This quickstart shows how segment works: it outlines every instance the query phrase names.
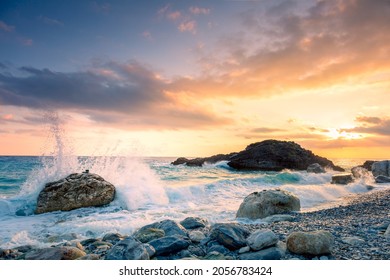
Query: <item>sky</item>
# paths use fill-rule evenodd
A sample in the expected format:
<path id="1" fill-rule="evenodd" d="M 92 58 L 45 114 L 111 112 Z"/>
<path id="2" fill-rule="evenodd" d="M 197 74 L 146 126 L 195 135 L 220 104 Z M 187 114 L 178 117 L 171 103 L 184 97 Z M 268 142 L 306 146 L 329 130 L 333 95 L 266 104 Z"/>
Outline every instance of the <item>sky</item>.
<path id="1" fill-rule="evenodd" d="M 59 130 L 62 141 L 77 155 L 135 154 L 149 156 L 205 156 L 243 150 L 248 144 L 268 139 L 295 141 L 303 147 L 328 158 L 390 158 L 390 0 L 317 0 L 190 1 L 180 0 L 118 1 L 1 0 L 0 5 L 0 155 L 41 155 L 46 153 Z"/>

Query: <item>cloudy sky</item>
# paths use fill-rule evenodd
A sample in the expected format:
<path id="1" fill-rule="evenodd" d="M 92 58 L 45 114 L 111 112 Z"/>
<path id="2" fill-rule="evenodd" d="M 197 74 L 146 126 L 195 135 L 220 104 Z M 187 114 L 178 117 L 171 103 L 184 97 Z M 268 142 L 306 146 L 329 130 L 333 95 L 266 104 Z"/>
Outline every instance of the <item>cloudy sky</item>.
<path id="1" fill-rule="evenodd" d="M 292 140 L 321 155 L 329 157 L 384 158 L 390 155 L 390 0 L 311 0 L 205 1 L 161 0 L 139 1 L 75 1 L 23 1 L 2 0 L 0 6 L 0 155 L 38 155 L 43 153 L 50 135 L 49 124 L 54 115 L 58 116 L 65 136 L 77 155 L 136 151 L 143 155 L 166 156 L 201 156 L 242 150 L 248 144 L 266 139 Z"/>

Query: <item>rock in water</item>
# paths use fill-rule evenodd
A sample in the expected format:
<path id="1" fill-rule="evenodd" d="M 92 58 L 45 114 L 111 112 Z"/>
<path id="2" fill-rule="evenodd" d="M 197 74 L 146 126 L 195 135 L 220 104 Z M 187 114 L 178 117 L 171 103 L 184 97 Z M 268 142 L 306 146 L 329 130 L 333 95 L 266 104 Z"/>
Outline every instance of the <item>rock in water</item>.
<path id="1" fill-rule="evenodd" d="M 132 237 L 128 237 L 120 241 L 109 250 L 106 255 L 105 259 L 108 260 L 146 260 L 150 259 L 148 251 L 145 245 Z"/>
<path id="2" fill-rule="evenodd" d="M 62 212 L 84 207 L 101 206 L 111 203 L 115 196 L 115 187 L 98 175 L 91 173 L 74 173 L 65 178 L 58 181 L 47 183 L 44 188 L 40 193 L 38 197 L 37 206 L 35 213 L 38 214 L 48 212 L 61 210 Z"/>
<path id="3" fill-rule="evenodd" d="M 318 174 L 320 173 L 324 173 L 326 172 L 324 168 L 319 164 L 317 163 L 316 163 L 309 165 L 307 168 L 307 172 L 310 173 L 314 173 Z"/>
<path id="4" fill-rule="evenodd" d="M 379 176 L 383 176 L 390 177 L 390 160 L 386 160 L 382 161 L 374 162 L 372 165 L 372 172 L 374 176 L 375 177 Z"/>
<path id="5" fill-rule="evenodd" d="M 345 185 L 351 183 L 353 181 L 352 174 L 337 174 L 332 176 L 332 180 L 331 183 L 334 184 L 343 184 Z"/>
<path id="6" fill-rule="evenodd" d="M 293 211 L 300 211 L 300 201 L 298 197 L 289 192 L 278 189 L 274 190 L 264 190 L 260 192 L 255 192 L 247 196 L 241 204 L 237 212 L 236 217 L 239 218 L 260 219 L 271 215 L 278 214 L 282 214 L 287 213 Z"/>
<path id="7" fill-rule="evenodd" d="M 330 252 L 334 242 L 334 238 L 330 232 L 321 230 L 320 231 L 306 232 L 294 232 L 288 236 L 287 241 L 287 249 L 296 254 L 300 254 L 319 255 L 332 253 Z"/>
<path id="8" fill-rule="evenodd" d="M 344 171 L 343 169 L 334 165 L 330 160 L 313 154 L 311 151 L 304 149 L 299 145 L 293 142 L 289 141 L 266 140 L 261 142 L 255 143 L 247 146 L 245 150 L 240 152 L 233 156 L 228 164 L 231 167 L 240 170 L 250 170 L 273 171 L 280 171 L 284 169 L 301 170 L 306 170 L 310 164 L 317 163 L 323 167 L 328 167 L 338 171 Z"/>
<path id="9" fill-rule="evenodd" d="M 366 177 L 369 175 L 369 171 L 365 168 L 361 166 L 355 166 L 357 167 L 353 167 L 351 170 L 353 177 L 358 179 Z"/>
<path id="10" fill-rule="evenodd" d="M 381 175 L 380 175 L 376 177 L 375 178 L 375 182 L 378 183 L 390 183 L 390 177 L 385 176 Z"/>

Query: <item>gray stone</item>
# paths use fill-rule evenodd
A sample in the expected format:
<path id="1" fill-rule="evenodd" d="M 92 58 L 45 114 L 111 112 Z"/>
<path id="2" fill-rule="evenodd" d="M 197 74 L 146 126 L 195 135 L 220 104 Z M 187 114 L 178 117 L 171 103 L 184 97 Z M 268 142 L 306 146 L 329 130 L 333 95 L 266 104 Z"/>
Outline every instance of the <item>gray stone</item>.
<path id="1" fill-rule="evenodd" d="M 334 238 L 330 232 L 322 230 L 319 231 L 307 232 L 294 232 L 288 236 L 287 241 L 287 246 L 288 250 L 292 252 L 297 254 L 320 255 L 332 253 L 330 252 L 334 242 Z"/>
<path id="2" fill-rule="evenodd" d="M 155 255 L 156 251 L 154 247 L 147 243 L 144 244 L 146 250 L 148 253 L 150 258 L 151 258 Z"/>
<path id="3" fill-rule="evenodd" d="M 156 252 L 155 254 L 156 256 L 173 254 L 185 249 L 190 245 L 190 241 L 186 238 L 182 236 L 178 235 L 174 236 L 168 236 L 153 240 L 153 241 L 149 242 L 150 245 L 154 247 Z"/>
<path id="4" fill-rule="evenodd" d="M 244 227 L 242 225 L 230 223 L 219 223 L 212 226 L 210 235 L 211 239 L 215 240 L 219 243 L 231 250 L 235 250 L 240 248 L 246 246 L 246 238 L 249 236 L 250 232 Z"/>
<path id="5" fill-rule="evenodd" d="M 197 243 L 201 242 L 205 237 L 204 233 L 200 231 L 195 231 L 197 230 L 193 231 L 189 233 L 189 237 L 191 241 Z"/>
<path id="6" fill-rule="evenodd" d="M 142 243 L 132 237 L 128 237 L 120 241 L 110 249 L 107 253 L 105 257 L 106 260 L 146 260 L 150 259 L 146 246 Z"/>
<path id="7" fill-rule="evenodd" d="M 390 239 L 390 224 L 384 234 L 385 237 L 389 239 Z"/>
<path id="8" fill-rule="evenodd" d="M 325 169 L 319 164 L 318 163 L 314 163 L 310 165 L 307 168 L 307 172 L 310 173 L 315 173 L 317 174 L 322 173 L 326 173 Z"/>
<path id="9" fill-rule="evenodd" d="M 293 211 L 300 211 L 300 201 L 298 197 L 291 193 L 287 191 L 278 189 L 273 189 L 271 190 L 264 190 L 260 192 L 254 192 L 247 196 L 241 204 L 237 212 L 236 217 L 239 218 L 260 219 L 271 215 L 278 214 L 284 214 Z"/>
<path id="10" fill-rule="evenodd" d="M 199 217 L 188 217 L 179 223 L 184 227 L 184 228 L 189 229 L 203 228 L 209 225 L 209 223 L 207 219 Z"/>
<path id="11" fill-rule="evenodd" d="M 207 250 L 207 253 L 213 252 L 217 252 L 225 255 L 231 253 L 229 252 L 231 251 L 222 245 L 214 245 L 210 246 Z"/>
<path id="12" fill-rule="evenodd" d="M 278 238 L 275 234 L 275 233 L 268 229 L 259 229 L 252 233 L 247 239 L 247 243 L 250 248 L 254 251 L 258 251 L 263 249 L 274 245 L 278 242 Z"/>
<path id="13" fill-rule="evenodd" d="M 207 254 L 206 253 L 202 248 L 198 246 L 191 245 L 188 247 L 188 251 L 192 254 L 198 257 L 203 257 Z"/>
<path id="14" fill-rule="evenodd" d="M 73 247 L 70 247 L 65 246 L 61 247 L 54 247 L 39 249 L 32 251 L 26 253 L 24 258 L 27 260 L 72 260 L 77 259 L 86 255 L 86 253 L 77 248 Z"/>
<path id="15" fill-rule="evenodd" d="M 388 177 L 390 177 L 390 160 L 385 160 L 383 161 L 378 161 L 373 163 L 372 166 L 372 173 L 374 177 L 380 176 L 380 175 Z"/>
<path id="16" fill-rule="evenodd" d="M 375 178 L 375 182 L 378 183 L 390 183 L 390 177 L 385 176 L 381 175 L 380 175 L 376 177 Z"/>
<path id="17" fill-rule="evenodd" d="M 269 216 L 263 219 L 262 221 L 268 223 L 274 223 L 286 221 L 291 222 L 294 220 L 294 217 L 290 215 L 284 214 L 277 214 L 279 215 L 275 215 Z"/>
<path id="18" fill-rule="evenodd" d="M 164 230 L 156 228 L 141 228 L 133 234 L 133 237 L 137 239 L 143 243 L 146 243 L 151 241 L 155 239 L 161 238 L 165 236 L 165 234 Z"/>
<path id="19" fill-rule="evenodd" d="M 247 246 L 240 248 L 238 252 L 240 254 L 246 253 L 250 251 L 252 249 L 248 246 Z"/>
<path id="20" fill-rule="evenodd" d="M 283 253 L 279 248 L 275 247 L 271 247 L 260 251 L 246 253 L 238 255 L 239 260 L 279 260 L 283 257 Z"/>
<path id="21" fill-rule="evenodd" d="M 231 256 L 227 256 L 218 252 L 214 251 L 213 251 L 209 253 L 204 257 L 201 259 L 206 260 L 232 260 L 232 258 Z"/>
<path id="22" fill-rule="evenodd" d="M 345 185 L 350 183 L 353 182 L 352 174 L 337 174 L 332 176 L 332 180 L 331 183 L 334 184 L 341 184 Z"/>
<path id="23" fill-rule="evenodd" d="M 187 230 L 181 225 L 175 221 L 168 219 L 164 220 L 162 220 L 162 221 L 151 224 L 145 226 L 140 229 L 141 230 L 149 228 L 155 228 L 163 230 L 166 236 L 181 235 L 186 237 L 187 235 Z"/>
<path id="24" fill-rule="evenodd" d="M 354 236 L 350 237 L 346 237 L 342 238 L 342 240 L 343 242 L 353 246 L 358 246 L 365 243 L 365 240 L 362 239 L 358 237 Z"/>
<path id="25" fill-rule="evenodd" d="M 103 241 L 109 242 L 113 244 L 114 244 L 126 238 L 126 237 L 118 233 L 109 233 L 105 235 L 104 236 L 102 240 Z"/>
<path id="26" fill-rule="evenodd" d="M 37 205 L 35 212 L 37 214 L 54 211 L 67 211 L 84 207 L 101 206 L 106 205 L 113 201 L 115 194 L 115 187 L 98 175 L 90 173 L 74 173 L 65 178 L 58 181 L 47 183 L 38 196 Z"/>
<path id="27" fill-rule="evenodd" d="M 77 259 L 78 260 L 100 260 L 100 256 L 96 254 L 88 254 L 84 256 Z"/>
<path id="28" fill-rule="evenodd" d="M 321 260 L 328 260 L 330 259 L 326 256 L 322 256 L 318 259 Z"/>

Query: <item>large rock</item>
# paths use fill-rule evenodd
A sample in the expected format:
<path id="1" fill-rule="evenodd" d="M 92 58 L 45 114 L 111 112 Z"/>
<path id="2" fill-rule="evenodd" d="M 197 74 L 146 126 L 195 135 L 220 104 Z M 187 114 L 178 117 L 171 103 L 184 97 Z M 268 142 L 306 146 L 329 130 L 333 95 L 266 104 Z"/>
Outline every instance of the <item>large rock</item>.
<path id="1" fill-rule="evenodd" d="M 358 179 L 363 178 L 369 176 L 369 171 L 365 168 L 361 166 L 356 166 L 351 169 L 351 172 L 354 178 Z"/>
<path id="2" fill-rule="evenodd" d="M 332 180 L 331 183 L 334 184 L 341 184 L 345 185 L 350 183 L 353 182 L 352 174 L 337 174 L 332 176 Z"/>
<path id="3" fill-rule="evenodd" d="M 289 192 L 283 190 L 277 189 L 273 190 L 264 190 L 260 192 L 255 192 L 247 196 L 241 204 L 237 212 L 236 217 L 241 218 L 260 219 L 271 215 L 278 214 L 284 214 L 293 211 L 300 211 L 300 201 L 298 197 Z"/>
<path id="4" fill-rule="evenodd" d="M 44 188 L 39 194 L 37 202 L 36 214 L 61 210 L 62 212 L 84 207 L 101 206 L 111 203 L 115 196 L 115 187 L 98 175 L 90 173 L 74 173 L 65 178 L 58 181 L 47 183 Z"/>
<path id="5" fill-rule="evenodd" d="M 150 259 L 148 251 L 145 245 L 139 241 L 132 237 L 128 237 L 120 241 L 110 249 L 107 253 L 105 257 L 106 260 L 146 260 Z"/>
<path id="6" fill-rule="evenodd" d="M 36 250 L 29 252 L 27 252 L 24 258 L 27 260 L 72 260 L 80 258 L 86 255 L 86 253 L 77 248 L 73 247 L 64 246 L 62 247 L 57 247 L 45 248 Z"/>
<path id="7" fill-rule="evenodd" d="M 375 178 L 375 182 L 378 183 L 390 183 L 390 177 L 385 176 L 381 175 L 380 175 L 376 177 Z"/>
<path id="8" fill-rule="evenodd" d="M 199 217 L 188 217 L 179 223 L 184 227 L 184 228 L 189 229 L 203 228 L 209 225 L 209 223 L 207 219 Z"/>
<path id="9" fill-rule="evenodd" d="M 187 248 L 191 244 L 188 238 L 178 235 L 174 236 L 169 236 L 153 240 L 153 241 L 149 242 L 149 243 L 155 250 L 155 254 L 156 256 L 167 255 L 175 253 Z"/>
<path id="10" fill-rule="evenodd" d="M 258 143 L 251 144 L 244 150 L 233 156 L 228 164 L 230 167 L 241 170 L 251 170 L 274 171 L 280 171 L 284 169 L 301 170 L 306 170 L 311 164 L 318 163 L 320 166 L 329 168 L 340 171 L 344 171 L 343 169 L 334 165 L 330 160 L 313 154 L 311 151 L 304 149 L 299 145 L 290 141 L 266 140 Z"/>
<path id="11" fill-rule="evenodd" d="M 164 230 L 156 228 L 141 228 L 133 234 L 133 237 L 140 241 L 140 242 L 145 243 L 152 241 L 152 240 L 160 238 L 165 236 L 165 234 Z"/>
<path id="12" fill-rule="evenodd" d="M 247 243 L 252 250 L 254 251 L 258 251 L 263 249 L 274 245 L 278 242 L 278 238 L 275 233 L 268 229 L 259 229 L 252 233 L 247 239 Z"/>
<path id="13" fill-rule="evenodd" d="M 310 165 L 307 168 L 307 172 L 310 173 L 314 173 L 318 174 L 320 173 L 324 173 L 326 172 L 324 168 L 319 164 L 318 163 L 314 163 Z"/>
<path id="14" fill-rule="evenodd" d="M 246 246 L 246 238 L 249 236 L 250 232 L 245 228 L 241 225 L 232 223 L 218 223 L 213 226 L 211 230 L 210 237 L 213 240 L 215 240 L 222 245 L 231 250 L 235 250 L 240 248 Z"/>
<path id="15" fill-rule="evenodd" d="M 292 252 L 297 254 L 320 255 L 332 253 L 330 252 L 334 242 L 334 238 L 330 232 L 321 230 L 320 231 L 306 232 L 294 232 L 288 236 L 287 241 L 287 249 Z"/>
<path id="16" fill-rule="evenodd" d="M 372 165 L 372 174 L 375 176 L 373 177 L 382 176 L 390 177 L 390 160 L 386 160 L 382 161 L 374 162 Z"/>

